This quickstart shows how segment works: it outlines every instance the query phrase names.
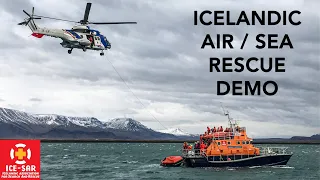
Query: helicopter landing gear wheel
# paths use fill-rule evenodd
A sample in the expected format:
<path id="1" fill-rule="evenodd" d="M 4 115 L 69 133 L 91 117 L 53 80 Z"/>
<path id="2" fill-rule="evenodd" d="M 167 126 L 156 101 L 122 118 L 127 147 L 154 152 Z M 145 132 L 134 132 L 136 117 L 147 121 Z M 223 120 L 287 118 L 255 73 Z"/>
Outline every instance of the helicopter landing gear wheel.
<path id="1" fill-rule="evenodd" d="M 87 49 L 85 48 L 83 48 L 83 52 L 86 52 Z"/>
<path id="2" fill-rule="evenodd" d="M 100 56 L 104 56 L 104 52 L 102 52 L 101 51 Z"/>
<path id="3" fill-rule="evenodd" d="M 68 52 L 68 54 L 71 54 L 72 53 L 72 49 L 69 49 Z"/>

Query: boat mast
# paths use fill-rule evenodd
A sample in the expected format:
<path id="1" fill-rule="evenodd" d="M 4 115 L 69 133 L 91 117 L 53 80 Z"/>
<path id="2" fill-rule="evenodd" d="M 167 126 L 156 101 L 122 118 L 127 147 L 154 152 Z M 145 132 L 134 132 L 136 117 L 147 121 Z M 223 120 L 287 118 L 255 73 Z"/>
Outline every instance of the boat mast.
<path id="1" fill-rule="evenodd" d="M 221 106 L 223 110 L 225 116 L 229 117 L 228 118 L 229 127 L 234 131 L 232 132 L 237 132 L 235 131 L 236 125 L 236 121 L 235 119 L 233 124 L 232 120 L 234 119 L 231 118 L 228 110 L 225 110 L 225 109 L 222 104 L 221 102 Z"/>

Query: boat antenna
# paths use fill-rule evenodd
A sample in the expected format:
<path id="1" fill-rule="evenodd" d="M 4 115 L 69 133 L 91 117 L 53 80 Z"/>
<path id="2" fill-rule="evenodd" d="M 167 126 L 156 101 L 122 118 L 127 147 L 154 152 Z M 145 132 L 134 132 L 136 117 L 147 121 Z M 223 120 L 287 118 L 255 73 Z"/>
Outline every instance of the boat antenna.
<path id="1" fill-rule="evenodd" d="M 224 115 L 228 117 L 229 124 L 231 125 L 232 124 L 231 119 L 229 113 L 229 112 L 227 109 L 226 111 L 222 104 L 220 101 L 221 105 L 222 109 L 223 109 Z"/>
<path id="2" fill-rule="evenodd" d="M 237 124 L 233 123 L 232 122 L 233 118 L 231 118 L 228 110 L 225 110 L 225 109 L 222 104 L 220 101 L 220 103 L 224 113 L 224 115 L 228 117 L 228 120 L 230 128 L 234 129 L 233 130 L 234 133 L 235 131 L 235 125 Z"/>

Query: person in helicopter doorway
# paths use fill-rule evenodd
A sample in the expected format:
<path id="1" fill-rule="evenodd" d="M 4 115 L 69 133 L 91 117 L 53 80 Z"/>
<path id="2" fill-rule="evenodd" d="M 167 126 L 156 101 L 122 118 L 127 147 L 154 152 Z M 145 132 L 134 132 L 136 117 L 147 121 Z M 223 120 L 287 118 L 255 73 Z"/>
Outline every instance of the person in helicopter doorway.
<path id="1" fill-rule="evenodd" d="M 88 34 L 87 37 L 90 42 L 91 42 L 90 47 L 91 49 L 93 47 L 94 43 L 94 35 L 95 33 L 94 32 L 90 32 L 89 36 Z"/>

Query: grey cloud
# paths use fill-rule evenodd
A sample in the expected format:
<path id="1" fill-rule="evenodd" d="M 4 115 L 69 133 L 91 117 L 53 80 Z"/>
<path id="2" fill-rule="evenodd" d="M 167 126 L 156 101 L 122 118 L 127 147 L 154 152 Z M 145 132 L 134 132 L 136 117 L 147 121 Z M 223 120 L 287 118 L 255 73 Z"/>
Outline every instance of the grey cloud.
<path id="1" fill-rule="evenodd" d="M 18 0 L 14 1 L 2 1 L 0 2 L 1 6 L 1 9 L 9 13 L 14 14 L 17 19 L 18 20 L 25 17 L 27 15 L 22 12 L 22 9 L 25 9 L 27 12 L 31 10 L 32 4 L 31 5 L 30 1 L 21 0 Z M 22 8 L 17 8 L 17 6 L 21 7 Z M 22 20 L 23 22 L 23 19 Z"/>
<path id="2" fill-rule="evenodd" d="M 42 99 L 38 98 L 30 98 L 29 101 L 34 102 L 42 102 Z"/>

